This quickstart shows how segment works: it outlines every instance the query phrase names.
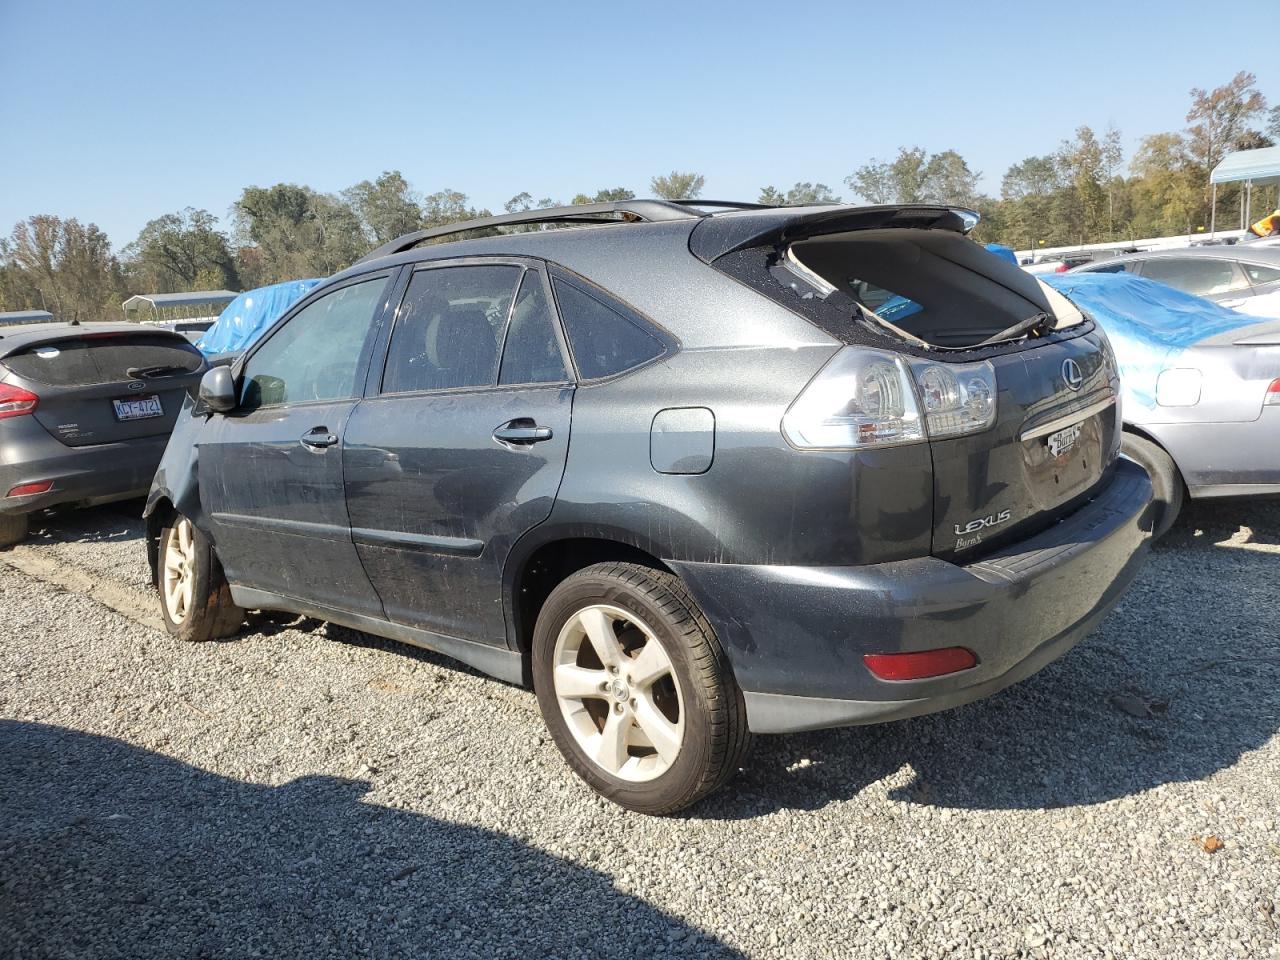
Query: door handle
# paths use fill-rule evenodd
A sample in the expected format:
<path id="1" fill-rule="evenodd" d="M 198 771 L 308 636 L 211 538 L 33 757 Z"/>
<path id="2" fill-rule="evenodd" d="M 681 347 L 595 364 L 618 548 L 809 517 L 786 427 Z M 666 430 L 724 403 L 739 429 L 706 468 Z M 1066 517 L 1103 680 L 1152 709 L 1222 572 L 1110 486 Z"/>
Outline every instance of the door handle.
<path id="1" fill-rule="evenodd" d="M 321 426 L 309 431 L 300 438 L 301 443 L 312 448 L 326 448 L 338 444 L 338 437 L 334 434 L 329 432 L 327 427 Z"/>
<path id="2" fill-rule="evenodd" d="M 508 444 L 527 445 L 552 439 L 553 432 L 550 427 L 536 425 L 535 421 L 530 418 L 518 418 L 501 425 L 493 431 L 494 440 Z"/>

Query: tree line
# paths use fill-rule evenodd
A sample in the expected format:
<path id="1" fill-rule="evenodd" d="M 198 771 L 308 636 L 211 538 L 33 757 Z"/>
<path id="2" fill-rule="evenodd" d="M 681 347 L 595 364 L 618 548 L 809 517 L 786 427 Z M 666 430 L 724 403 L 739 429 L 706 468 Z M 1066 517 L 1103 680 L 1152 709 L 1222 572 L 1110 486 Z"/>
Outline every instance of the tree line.
<path id="1" fill-rule="evenodd" d="M 118 254 L 98 226 L 48 215 L 29 216 L 0 241 L 0 310 L 49 309 L 62 319 L 93 319 L 119 315 L 119 303 L 132 294 L 214 289 L 241 290 L 289 279 L 326 276 L 345 268 L 372 248 L 410 231 L 489 216 L 494 212 L 472 206 L 467 195 L 451 188 L 420 195 L 397 169 L 332 194 L 291 183 L 246 187 L 232 207 L 228 232 L 207 210 L 189 208 L 152 219 Z M 1198 232 L 1210 224 L 1209 173 L 1227 152 L 1273 145 L 1280 137 L 1280 105 L 1269 107 L 1252 73 L 1242 72 L 1215 90 L 1191 89 L 1185 129 L 1144 136 L 1126 165 L 1120 131 L 1079 127 L 1052 152 L 1025 158 L 1006 169 L 996 198 L 980 190 L 982 176 L 955 150 L 930 151 L 918 146 L 903 146 L 891 160 L 873 159 L 843 179 L 853 201 L 869 203 L 941 202 L 975 208 L 983 217 L 974 236 L 1023 249 Z M 798 182 L 790 187 L 762 186 L 757 201 L 771 204 L 825 203 L 846 199 L 824 183 Z M 706 182 L 701 173 L 676 171 L 650 180 L 650 195 L 668 199 L 701 198 Z M 1238 226 L 1245 199 L 1242 185 L 1224 185 L 1218 192 L 1217 225 L 1220 230 Z M 504 204 L 505 213 L 565 204 L 563 200 L 520 192 Z M 631 189 L 619 185 L 573 196 L 568 204 L 634 199 Z M 1253 188 L 1252 208 L 1258 215 L 1280 206 L 1276 187 Z"/>

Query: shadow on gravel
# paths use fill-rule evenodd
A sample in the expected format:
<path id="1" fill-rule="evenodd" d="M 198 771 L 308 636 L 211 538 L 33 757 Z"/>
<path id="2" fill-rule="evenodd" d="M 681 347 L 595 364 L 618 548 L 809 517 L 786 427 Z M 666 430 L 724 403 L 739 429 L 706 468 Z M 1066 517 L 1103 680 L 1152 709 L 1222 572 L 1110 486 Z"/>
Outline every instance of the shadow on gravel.
<path id="1" fill-rule="evenodd" d="M 137 539 L 139 554 L 145 564 L 144 540 L 145 526 L 142 516 L 145 500 L 129 500 L 88 508 L 61 508 L 35 514 L 30 517 L 30 531 L 27 542 L 33 544 L 44 542 L 121 542 Z"/>
<path id="2" fill-rule="evenodd" d="M 725 789 L 690 811 L 692 817 L 745 818 L 784 808 L 814 809 L 856 796 L 864 788 L 909 767 L 910 782 L 889 792 L 898 801 L 968 809 L 1032 809 L 1096 803 L 1123 797 L 1163 784 L 1207 778 L 1268 741 L 1280 728 L 1280 606 L 1276 602 L 1280 555 L 1218 542 L 1251 525 L 1250 544 L 1280 543 L 1280 504 L 1192 504 L 1178 526 L 1156 547 L 1143 573 L 1117 609 L 1077 648 L 1038 674 L 991 698 L 948 712 L 884 725 L 757 739 L 746 770 Z"/>
<path id="3" fill-rule="evenodd" d="M 51 726 L 0 721 L 0 942 L 4 956 L 331 957 L 372 956 L 585 957 L 741 957 L 740 953 L 613 887 L 609 877 L 536 850 L 506 835 L 360 802 L 366 783 L 326 777 L 305 778 L 274 788 L 240 782 L 113 740 Z"/>

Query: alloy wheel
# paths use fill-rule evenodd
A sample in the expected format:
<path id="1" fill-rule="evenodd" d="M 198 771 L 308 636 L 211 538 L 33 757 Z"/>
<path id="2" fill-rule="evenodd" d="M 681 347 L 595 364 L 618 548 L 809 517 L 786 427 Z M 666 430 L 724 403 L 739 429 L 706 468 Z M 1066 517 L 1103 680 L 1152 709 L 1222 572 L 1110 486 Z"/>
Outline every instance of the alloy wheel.
<path id="1" fill-rule="evenodd" d="M 184 517 L 179 519 L 171 529 L 166 542 L 162 578 L 164 603 L 170 619 L 176 624 L 182 624 L 192 607 L 195 573 L 195 550 L 193 528 L 189 519 Z"/>
<path id="2" fill-rule="evenodd" d="M 671 659 L 654 632 L 635 615 L 616 606 L 596 604 L 579 609 L 566 621 L 556 640 L 553 673 L 555 695 L 571 735 L 588 758 L 609 775 L 632 782 L 650 781 L 664 774 L 678 758 L 686 733 L 683 695 Z"/>

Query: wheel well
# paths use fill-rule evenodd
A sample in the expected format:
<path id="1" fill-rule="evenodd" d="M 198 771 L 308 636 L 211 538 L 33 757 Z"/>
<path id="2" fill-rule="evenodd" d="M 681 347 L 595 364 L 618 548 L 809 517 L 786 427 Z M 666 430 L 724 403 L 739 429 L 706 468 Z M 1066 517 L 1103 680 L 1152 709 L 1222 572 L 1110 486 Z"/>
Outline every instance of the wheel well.
<path id="1" fill-rule="evenodd" d="M 555 587 L 577 571 L 600 562 L 630 562 L 669 572 L 669 568 L 658 558 L 641 549 L 618 541 L 590 538 L 573 538 L 553 541 L 539 547 L 524 563 L 514 585 L 514 597 L 516 636 L 519 650 L 524 654 L 530 650 L 536 621 L 544 602 Z"/>
<path id="2" fill-rule="evenodd" d="M 1123 432 L 1131 434 L 1142 438 L 1158 446 L 1163 450 L 1163 445 L 1144 429 L 1126 423 L 1123 427 Z"/>
<path id="3" fill-rule="evenodd" d="M 166 524 L 175 513 L 176 509 L 170 500 L 166 498 L 156 502 L 152 510 L 146 518 L 146 548 L 153 586 L 158 586 L 159 580 L 158 569 L 160 536 Z"/>

